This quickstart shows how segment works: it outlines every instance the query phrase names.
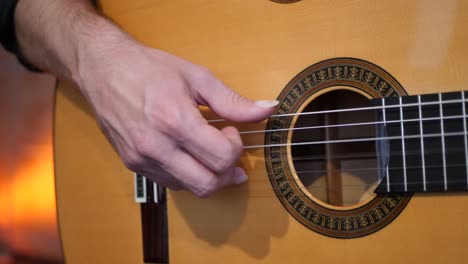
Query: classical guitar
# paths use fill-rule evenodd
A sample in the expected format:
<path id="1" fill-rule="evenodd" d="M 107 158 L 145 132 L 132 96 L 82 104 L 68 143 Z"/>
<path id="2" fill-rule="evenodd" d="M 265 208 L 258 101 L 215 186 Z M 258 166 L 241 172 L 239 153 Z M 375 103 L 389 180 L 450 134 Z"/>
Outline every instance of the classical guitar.
<path id="1" fill-rule="evenodd" d="M 260 124 L 238 124 L 246 150 L 239 162 L 250 177 L 248 183 L 223 190 L 207 199 L 198 199 L 186 192 L 167 192 L 145 179 L 143 175 L 134 175 L 125 168 L 99 130 L 85 101 L 69 83 L 58 83 L 55 116 L 55 160 L 59 223 L 66 263 L 142 263 L 146 262 L 199 263 L 465 263 L 468 258 L 468 197 L 467 94 L 468 84 L 468 4 L 463 1 L 280 1 L 261 0 L 249 1 L 192 1 L 186 0 L 154 1 L 138 0 L 130 1 L 102 0 L 102 10 L 132 35 L 147 44 L 170 52 L 211 69 L 220 79 L 243 95 L 255 99 L 278 99 L 280 103 L 276 113 Z M 222 127 L 230 124 L 204 109 L 200 109 L 213 126 Z"/>

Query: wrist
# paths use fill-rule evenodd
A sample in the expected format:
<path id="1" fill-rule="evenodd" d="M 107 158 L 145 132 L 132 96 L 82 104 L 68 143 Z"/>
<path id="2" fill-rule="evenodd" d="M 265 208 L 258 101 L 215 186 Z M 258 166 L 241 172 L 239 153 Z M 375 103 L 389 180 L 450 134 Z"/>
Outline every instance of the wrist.
<path id="1" fill-rule="evenodd" d="M 108 70 L 117 63 L 119 58 L 139 44 L 114 24 L 106 19 L 98 16 L 93 22 L 88 21 L 89 25 L 83 30 L 76 41 L 74 58 L 69 67 L 70 73 L 70 79 L 78 85 L 83 93 L 90 86 L 85 84 L 90 81 L 104 81 L 95 78 L 106 78 L 112 75 L 102 74 L 99 73 Z"/>

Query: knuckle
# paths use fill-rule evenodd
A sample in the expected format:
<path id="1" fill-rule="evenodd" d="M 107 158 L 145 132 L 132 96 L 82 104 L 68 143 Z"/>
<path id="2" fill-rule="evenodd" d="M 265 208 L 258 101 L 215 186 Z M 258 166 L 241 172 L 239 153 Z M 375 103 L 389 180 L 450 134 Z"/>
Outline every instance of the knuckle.
<path id="1" fill-rule="evenodd" d="M 231 141 L 231 152 L 233 156 L 233 158 L 231 159 L 235 160 L 239 159 L 242 154 L 243 150 L 243 146 L 242 139 L 239 137 L 240 138 L 235 141 Z"/>
<path id="2" fill-rule="evenodd" d="M 212 180 L 210 181 L 199 188 L 194 192 L 196 196 L 197 196 L 200 198 L 206 198 L 213 194 L 218 188 L 218 185 L 216 181 L 214 180 Z"/>
<path id="3" fill-rule="evenodd" d="M 184 131 L 183 127 L 184 121 L 182 114 L 176 112 L 172 112 L 174 113 L 165 114 L 158 118 L 157 125 L 161 129 L 163 133 L 170 136 L 179 137 L 184 136 Z"/>
<path id="4" fill-rule="evenodd" d="M 203 66 L 198 66 L 193 72 L 195 76 L 196 79 L 200 81 L 211 80 L 215 77 L 214 76 L 212 72 L 207 68 Z"/>
<path id="5" fill-rule="evenodd" d="M 152 156 L 152 151 L 149 143 L 145 136 L 140 136 L 135 138 L 135 146 L 136 152 L 140 155 L 144 157 Z"/>
<path id="6" fill-rule="evenodd" d="M 203 123 L 197 118 L 190 117 L 186 117 L 180 114 L 179 115 L 175 115 L 166 119 L 163 126 L 165 127 L 164 132 L 168 136 L 178 143 L 182 144 L 182 145 L 189 141 L 193 138 L 193 131 L 197 131 L 201 127 Z"/>
<path id="7" fill-rule="evenodd" d="M 123 157 L 122 160 L 124 164 L 129 170 L 134 171 L 138 171 L 140 168 L 142 163 L 142 159 L 141 156 L 135 153 L 131 154 L 128 154 Z"/>
<path id="8" fill-rule="evenodd" d="M 178 142 L 183 144 L 190 140 L 193 140 L 195 134 L 192 132 L 201 130 L 206 123 L 206 120 L 195 117 L 189 117 L 191 118 L 186 118 L 182 121 L 177 129 L 178 129 L 178 133 L 176 134 Z"/>
<path id="9" fill-rule="evenodd" d="M 169 155 L 167 152 L 171 151 L 167 147 L 159 146 L 154 146 L 151 142 L 153 140 L 146 140 L 147 136 L 140 136 L 135 141 L 136 156 L 138 160 L 137 166 L 141 165 L 145 159 L 149 160 L 154 165 L 160 168 L 164 168 L 167 167 L 169 161 L 168 157 Z"/>
<path id="10" fill-rule="evenodd" d="M 218 157 L 216 161 L 214 162 L 213 169 L 217 174 L 219 174 L 223 173 L 233 166 L 236 161 L 240 156 L 241 155 L 242 147 L 234 146 L 232 143 L 228 142 L 225 147 L 224 147 L 222 152 L 222 156 Z"/>
<path id="11" fill-rule="evenodd" d="M 230 158 L 227 154 L 222 157 L 217 159 L 213 166 L 215 171 L 215 172 L 219 174 L 224 172 L 231 167 L 233 162 L 231 157 Z"/>
<path id="12" fill-rule="evenodd" d="M 226 97 L 230 100 L 229 104 L 230 103 L 233 105 L 238 105 L 244 101 L 246 99 L 240 95 L 232 90 L 230 89 L 226 92 L 228 93 L 228 97 Z"/>

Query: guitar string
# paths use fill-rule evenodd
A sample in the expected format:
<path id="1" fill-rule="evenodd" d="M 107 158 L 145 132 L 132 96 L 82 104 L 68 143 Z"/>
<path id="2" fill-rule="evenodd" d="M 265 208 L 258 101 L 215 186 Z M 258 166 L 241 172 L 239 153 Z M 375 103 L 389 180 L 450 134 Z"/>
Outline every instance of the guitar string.
<path id="1" fill-rule="evenodd" d="M 325 184 L 313 185 L 303 186 L 305 185 L 300 186 L 296 185 L 299 189 L 315 189 L 322 188 L 326 187 L 329 190 L 337 190 L 344 189 L 340 187 L 345 187 L 349 188 L 354 187 L 370 187 L 374 186 L 376 187 L 381 184 L 377 181 L 371 184 L 345 184 L 337 186 L 328 186 Z M 442 180 L 436 180 L 432 181 L 429 181 L 430 184 L 434 184 L 435 185 L 439 184 L 439 187 L 442 187 L 445 182 Z M 449 184 L 460 184 L 466 185 L 466 181 L 458 180 L 453 180 L 449 182 L 451 183 Z M 408 182 L 408 184 L 415 185 L 422 185 L 424 181 L 410 181 L 412 182 Z M 392 183 L 390 183 L 390 187 L 391 186 L 401 187 L 402 183 L 400 182 Z M 278 190 L 285 189 L 280 187 L 281 188 L 270 186 L 272 187 L 268 189 Z M 290 184 L 296 184 L 296 181 L 285 180 L 285 182 L 289 183 Z M 449 190 L 448 190 L 447 192 L 453 192 Z M 252 180 L 248 181 L 252 182 Z M 412 191 L 407 191 L 410 192 Z"/>
<path id="2" fill-rule="evenodd" d="M 243 146 L 244 149 L 267 148 L 278 147 L 293 146 L 316 145 L 326 144 L 347 143 L 359 142 L 376 141 L 385 140 L 408 139 L 420 139 L 441 137 L 444 136 L 444 138 L 458 136 L 466 136 L 468 132 L 449 132 L 447 133 L 434 133 L 422 135 L 410 135 L 398 136 L 376 137 L 353 138 L 347 139 L 329 140 L 307 141 L 287 143 L 265 144 Z"/>
<path id="3" fill-rule="evenodd" d="M 367 167 L 363 168 L 345 169 L 341 169 L 335 170 L 338 172 L 344 172 L 369 171 L 376 171 L 382 168 L 378 167 Z M 406 166 L 406 169 L 431 169 L 444 168 L 440 165 L 429 165 L 427 166 Z M 326 173 L 328 170 L 304 170 L 302 171 L 294 171 L 292 172 L 298 174 L 315 173 Z M 311 160 L 318 160 L 323 159 L 324 155 L 320 156 L 307 156 L 312 158 L 304 158 L 292 159 L 295 160 L 302 160 L 306 161 Z M 447 168 L 462 168 L 466 166 L 464 163 L 457 163 L 444 166 Z M 464 148 L 451 148 L 449 152 L 452 154 L 456 152 L 464 153 Z M 356 156 L 349 154 L 345 154 L 347 155 L 333 156 L 331 158 L 355 157 Z M 419 154 L 419 151 L 407 151 L 406 156 L 410 156 L 414 154 Z M 264 170 L 260 169 L 249 169 L 249 173 L 256 173 Z M 429 154 L 440 153 L 435 150 L 433 151 L 426 151 L 424 155 L 431 155 Z M 359 184 L 355 185 L 344 184 L 343 186 L 366 186 L 366 184 Z M 424 181 L 410 181 L 411 184 L 417 183 L 421 183 Z M 404 167 L 393 167 L 390 169 L 404 169 Z M 393 155 L 393 157 L 400 157 L 403 155 Z M 275 174 L 273 173 L 269 173 L 265 173 L 270 176 Z M 280 152 L 284 155 L 285 150 Z M 432 180 L 429 182 L 433 183 L 436 182 Z M 368 185 L 375 185 L 373 184 L 367 184 Z M 271 160 L 270 158 L 265 160 Z M 450 182 L 454 182 L 451 179 Z"/>
<path id="4" fill-rule="evenodd" d="M 340 172 L 347 172 L 368 171 L 376 171 L 380 169 L 382 169 L 378 167 L 366 167 L 362 168 L 342 169 L 333 170 L 335 171 Z M 437 165 L 429 165 L 424 167 L 420 166 L 406 166 L 407 171 L 409 169 L 433 169 L 442 168 L 445 166 Z M 321 169 L 319 170 L 308 170 L 298 171 L 294 171 L 292 172 L 298 174 L 319 173 L 326 173 L 329 171 L 325 169 Z M 446 165 L 445 168 L 465 168 L 465 163 L 456 163 L 454 164 Z M 404 169 L 405 167 L 398 166 L 396 167 L 392 167 L 389 169 L 393 170 L 397 170 Z M 261 171 L 261 169 L 255 170 L 250 169 L 249 172 L 256 172 Z M 269 175 L 276 175 L 273 173 L 266 173 Z"/>
<path id="5" fill-rule="evenodd" d="M 347 188 L 340 188 L 341 186 L 349 188 L 363 187 L 367 187 L 367 188 L 375 186 L 376 188 L 381 184 L 377 183 L 372 184 L 368 184 L 352 186 L 341 185 L 336 187 L 331 187 L 323 185 L 321 186 L 300 186 L 296 185 L 294 186 L 304 192 L 309 193 L 314 197 L 314 193 L 310 193 L 310 190 L 321 188 L 323 189 L 325 187 L 329 190 L 341 190 Z M 431 193 L 444 191 L 438 189 L 437 186 L 438 186 L 443 185 L 444 181 L 430 181 L 435 185 L 436 185 L 433 191 L 406 191 L 406 193 L 426 193 L 424 192 Z M 268 190 L 283 190 L 287 188 L 278 187 L 268 186 Z M 396 188 L 394 187 L 400 188 L 402 184 L 400 183 L 390 183 L 390 187 Z M 466 181 L 453 181 L 452 184 L 466 185 Z M 423 181 L 416 182 L 411 182 L 411 184 L 421 184 L 422 186 Z M 375 193 L 371 190 L 368 189 L 363 191 L 363 194 L 369 191 L 372 191 L 372 193 Z M 298 194 L 296 191 L 296 196 L 300 196 L 304 197 L 304 194 Z M 453 192 L 455 191 L 450 189 L 443 192 Z M 401 193 L 405 193 L 403 190 Z M 290 187 L 286 189 L 291 189 Z M 393 193 L 395 192 L 390 192 Z"/>
<path id="6" fill-rule="evenodd" d="M 351 158 L 354 159 L 361 158 L 363 159 L 367 158 L 371 158 L 376 159 L 380 157 L 386 157 L 389 155 L 382 155 L 375 152 L 349 152 L 349 153 L 337 155 L 306 155 L 308 156 L 303 155 L 297 156 L 292 158 L 292 161 L 318 161 L 326 159 L 328 156 L 331 159 L 347 159 Z M 448 149 L 447 153 L 453 154 L 458 152 L 465 153 L 465 149 L 461 147 L 453 147 Z M 421 156 L 420 151 L 418 150 L 407 150 L 406 156 L 410 156 L 414 155 Z M 441 151 L 433 150 L 427 150 L 423 153 L 426 155 L 435 154 L 439 154 Z M 288 154 L 287 151 L 281 151 L 277 154 Z M 392 155 L 392 157 L 401 157 L 404 155 L 399 154 L 397 155 Z M 264 159 L 263 157 L 262 160 L 270 161 L 275 159 L 270 158 Z M 255 155 L 249 155 L 249 157 L 255 157 Z"/>
<path id="7" fill-rule="evenodd" d="M 413 138 L 417 139 L 421 138 L 447 136 L 464 136 L 468 134 L 466 132 L 460 133 L 455 132 L 451 133 L 438 133 L 423 135 L 409 135 L 389 137 L 364 138 L 356 139 L 318 141 L 300 142 L 277 144 L 244 146 L 245 149 L 272 147 L 280 146 L 297 145 L 327 144 L 340 143 L 358 142 L 378 140 L 387 140 Z M 468 100 L 460 99 L 462 100 L 448 100 L 441 102 L 426 102 L 410 103 L 403 105 L 393 105 L 366 107 L 342 109 L 319 111 L 296 113 L 271 115 L 270 118 L 293 116 L 326 114 L 330 113 L 351 112 L 388 109 L 391 108 L 399 108 L 417 106 L 434 105 L 439 106 L 443 104 L 463 103 L 468 102 Z M 352 123 L 322 126 L 303 127 L 279 129 L 242 131 L 239 134 L 269 133 L 277 131 L 282 131 L 299 130 L 329 128 L 383 124 L 383 121 L 378 121 L 374 122 L 370 122 Z M 428 121 L 446 119 L 466 118 L 465 114 L 456 116 L 438 117 L 418 119 L 394 120 L 385 122 L 386 124 L 391 123 L 397 123 L 423 121 Z M 361 169 L 336 170 L 339 171 L 351 171 L 374 170 L 379 168 L 359 168 Z M 307 173 L 327 172 L 323 170 L 317 170 L 315 171 L 306 171 L 294 172 L 298 174 Z M 210 123 L 221 122 L 226 122 L 226 119 L 215 119 L 207 121 Z M 451 164 L 444 167 L 462 167 L 467 166 L 464 164 Z M 425 167 L 426 169 L 442 167 L 440 166 L 431 165 Z M 365 185 L 361 184 L 357 185 L 351 185 L 340 185 L 343 186 L 360 186 L 375 185 L 373 184 L 369 184 Z M 414 167 L 406 167 L 406 169 L 419 168 L 423 168 L 418 166 Z M 403 169 L 403 167 L 395 167 L 391 169 Z M 423 183 L 416 181 L 410 183 Z M 436 183 L 436 181 L 431 181 L 432 183 Z M 313 186 L 317 188 L 322 186 Z"/>
<path id="8" fill-rule="evenodd" d="M 326 110 L 306 112 L 296 113 L 279 114 L 271 115 L 270 118 L 283 117 L 295 116 L 308 115 L 315 115 L 332 113 L 349 112 L 354 112 L 374 110 L 379 110 L 391 108 L 399 108 L 419 106 L 430 106 L 434 105 L 437 106 L 445 104 L 464 103 L 468 102 L 468 99 L 451 99 L 453 100 L 437 101 L 423 102 L 411 103 L 407 103 L 403 105 L 395 104 L 397 105 L 387 105 L 383 106 L 381 105 L 377 106 L 365 107 L 350 108 L 340 109 Z M 209 123 L 228 122 L 226 119 L 210 119 L 212 120 L 207 120 Z"/>
<path id="9" fill-rule="evenodd" d="M 355 171 L 372 170 L 377 170 L 380 168 L 374 167 L 376 168 L 368 167 L 369 168 L 350 169 L 336 170 L 343 172 Z M 326 170 L 312 170 L 308 171 L 297 171 L 293 173 L 299 174 L 308 173 L 317 173 L 326 172 Z M 354 184 L 356 185 L 349 184 L 339 185 L 344 187 L 365 186 L 375 185 L 376 183 L 372 184 Z M 449 168 L 458 167 L 462 167 L 467 166 L 464 164 L 452 164 L 444 167 Z M 441 168 L 444 166 L 429 165 L 431 166 L 425 166 L 426 169 L 437 168 Z M 417 169 L 424 168 L 421 166 L 411 166 L 405 168 L 409 169 Z M 412 181 L 409 183 L 416 184 L 420 184 L 424 181 Z M 463 153 L 465 151 L 460 148 L 453 148 L 449 150 L 458 150 Z M 436 151 L 428 151 L 430 152 L 425 152 L 425 154 L 440 153 Z M 441 183 L 444 181 L 435 181 L 431 180 L 430 183 L 437 183 L 437 182 Z M 403 169 L 403 167 L 394 167 L 391 169 Z M 320 185 L 314 185 L 313 189 L 314 188 L 320 188 Z M 314 159 L 304 159 L 307 160 L 312 160 L 319 159 L 314 156 Z M 466 133 L 460 134 L 462 133 L 457 133 L 457 135 L 467 135 Z M 454 136 L 448 133 L 445 133 L 446 136 Z M 406 154 L 411 154 L 416 153 L 416 151 L 410 152 Z M 451 183 L 458 182 L 456 181 L 450 180 Z M 458 181 L 464 184 L 467 182 L 462 181 Z M 348 154 L 346 157 L 354 157 Z M 337 156 L 332 156 L 332 158 L 337 158 Z M 272 174 L 267 172 L 267 175 L 272 175 Z M 401 139 L 401 137 L 396 137 L 397 139 Z M 441 136 L 441 134 L 437 134 L 435 135 Z M 417 135 L 417 139 L 421 136 Z M 257 170 L 251 171 L 249 172 L 254 172 Z M 292 181 L 287 180 L 288 183 Z M 303 158 L 299 160 L 304 160 Z M 400 156 L 402 155 L 397 155 Z"/>
<path id="10" fill-rule="evenodd" d="M 377 167 L 364 167 L 366 168 L 342 169 L 335 170 L 338 172 L 346 172 L 369 171 L 375 171 L 381 169 Z M 429 165 L 427 166 L 406 166 L 406 169 L 433 169 L 442 168 L 445 166 L 435 165 Z M 369 186 L 374 185 L 377 183 L 370 184 L 366 184 L 360 183 L 362 184 L 342 184 L 334 188 L 333 186 L 327 188 L 335 189 L 339 189 L 342 187 L 346 187 Z M 294 171 L 291 173 L 295 174 L 318 173 L 326 173 L 328 170 L 304 170 L 302 171 Z M 464 163 L 458 163 L 454 164 L 446 165 L 445 168 L 463 168 L 468 165 Z M 407 183 L 414 184 L 421 184 L 425 181 L 414 181 L 412 180 Z M 464 152 L 464 149 L 460 148 L 454 148 L 450 150 L 457 150 L 460 152 Z M 324 187 L 323 185 L 314 184 L 313 188 L 319 188 Z M 428 151 L 424 153 L 426 154 L 440 153 L 436 151 Z M 404 167 L 391 167 L 392 170 L 404 169 Z M 445 181 L 438 181 L 430 180 L 429 182 L 433 184 L 437 182 L 443 183 Z M 410 155 L 418 153 L 415 151 L 411 151 L 406 153 Z M 254 170 L 250 169 L 249 172 L 257 172 L 261 170 Z M 276 174 L 267 172 L 266 174 L 271 176 Z M 464 181 L 458 181 L 463 184 L 467 183 Z M 454 180 L 450 180 L 450 183 L 454 183 Z M 292 182 L 289 180 L 284 180 L 287 182 Z M 396 156 L 402 156 L 401 154 Z M 312 160 L 310 159 L 304 159 L 307 160 Z M 256 182 L 263 181 L 260 180 Z M 253 180 L 254 182 L 257 180 Z"/>
<path id="11" fill-rule="evenodd" d="M 377 158 L 383 155 L 380 155 L 374 152 L 369 152 L 365 153 L 359 152 L 354 153 L 349 153 L 342 155 L 331 155 L 330 159 L 350 158 L 369 157 L 373 158 Z M 316 155 L 310 156 L 295 157 L 291 161 L 305 161 L 322 160 L 327 157 L 324 155 Z M 446 151 L 452 154 L 457 152 L 464 153 L 466 149 L 462 148 L 451 148 Z M 405 157 L 418 154 L 416 155 L 420 156 L 420 152 L 415 150 L 407 150 Z M 436 150 L 427 151 L 427 150 L 423 153 L 426 155 L 434 154 L 438 154 L 440 152 Z M 410 169 L 416 169 L 423 168 L 422 166 L 412 166 L 406 168 Z M 360 170 L 376 170 L 380 169 L 376 167 L 374 168 L 366 168 Z M 443 166 L 425 166 L 424 168 L 433 168 L 441 167 Z M 451 167 L 463 166 L 462 164 L 457 165 L 451 164 L 453 165 L 447 167 Z M 284 155 L 287 151 L 281 151 L 277 153 Z M 400 157 L 404 155 L 392 155 L 392 157 Z M 394 169 L 402 169 L 403 167 L 397 168 L 399 167 L 394 167 Z M 401 137 L 397 137 L 397 139 L 401 139 Z M 353 169 L 356 171 L 361 169 Z M 314 171 L 306 171 L 310 173 Z M 271 160 L 270 158 L 264 160 Z M 376 155 L 370 155 L 374 153 Z M 342 170 L 345 171 L 350 171 L 348 170 Z M 304 173 L 300 171 L 299 173 Z"/>
<path id="12" fill-rule="evenodd" d="M 283 128 L 279 129 L 257 130 L 240 131 L 239 133 L 242 135 L 246 135 L 260 133 L 271 133 L 279 131 L 294 131 L 303 130 L 322 129 L 326 128 L 349 127 L 357 126 L 376 125 L 382 124 L 401 123 L 411 122 L 428 121 L 438 121 L 441 119 L 445 120 L 465 118 L 468 117 L 465 115 L 453 115 L 455 116 L 437 117 L 431 117 L 419 119 L 419 118 L 401 120 L 379 121 L 366 122 L 354 123 L 349 123 L 330 125 L 311 126 L 305 127 Z"/>
<path id="13" fill-rule="evenodd" d="M 290 184 L 294 184 L 295 187 L 307 193 L 312 189 L 324 188 L 325 186 L 329 190 L 340 190 L 348 188 L 363 187 L 371 187 L 375 186 L 375 188 L 381 184 L 377 181 L 373 183 L 369 184 L 345 184 L 337 186 L 328 186 L 324 184 L 301 186 L 297 185 L 297 182 L 293 180 L 283 180 Z M 437 186 L 442 186 L 445 182 L 442 180 L 432 180 L 428 182 Z M 460 180 L 450 180 L 450 184 L 466 185 L 466 181 Z M 282 188 L 268 185 L 268 190 L 278 190 L 291 189 L 291 187 Z M 398 182 L 391 182 L 389 186 L 395 186 L 399 188 L 401 187 L 402 183 Z M 422 185 L 424 181 L 413 181 L 408 184 L 415 185 Z M 423 193 L 427 191 L 407 191 L 407 193 L 412 193 L 416 192 L 419 193 Z M 296 193 L 296 196 L 305 196 L 304 194 L 300 194 Z M 445 190 L 445 192 L 453 192 L 453 190 Z M 253 183 L 257 181 L 250 180 L 248 181 Z M 363 193 L 367 192 L 369 190 L 365 190 Z M 311 195 L 315 195 L 312 192 Z M 430 190 L 426 192 L 431 192 Z M 258 193 L 253 194 L 257 195 Z"/>
<path id="14" fill-rule="evenodd" d="M 378 121 L 376 122 L 371 122 L 353 123 L 323 126 L 322 126 L 291 128 L 260 131 L 262 130 L 252 131 L 244 131 L 240 134 L 265 133 L 279 131 L 297 130 L 326 128 L 335 127 L 340 127 L 357 126 L 368 125 L 383 124 L 383 121 Z M 460 116 L 438 117 L 433 118 L 397 120 L 393 120 L 385 122 L 385 124 L 391 123 L 414 122 L 418 122 L 422 121 L 447 119 L 466 118 L 465 114 Z M 360 168 L 358 169 L 354 169 L 337 170 L 335 171 L 342 172 L 360 171 L 367 170 L 376 170 L 379 168 Z M 326 173 L 328 170 L 314 170 L 310 171 L 305 171 L 293 172 L 297 174 L 310 173 Z M 403 167 L 392 167 L 392 169 L 419 169 L 424 168 L 421 166 L 407 166 Z M 366 186 L 376 185 L 375 184 L 355 184 L 351 185 L 349 184 L 341 185 L 341 187 Z M 383 108 L 399 108 L 401 109 L 406 106 L 411 106 L 409 105 L 395 105 L 397 106 L 390 105 L 392 106 L 382 107 Z M 452 164 L 444 167 L 463 167 L 468 166 L 465 164 Z M 428 166 L 425 166 L 424 169 L 430 169 L 442 167 L 443 166 L 439 166 L 432 165 Z M 369 108 L 360 108 L 356 109 L 353 109 L 358 111 L 365 110 L 369 110 Z M 313 188 L 319 188 L 324 187 L 321 185 L 314 185 Z M 330 111 L 320 111 L 319 113 L 332 112 Z M 412 181 L 411 183 L 423 183 L 421 182 L 416 182 Z M 434 105 L 441 105 L 438 103 L 434 103 Z M 460 102 L 465 102 L 465 100 L 460 100 Z M 409 154 L 417 153 L 414 151 L 413 153 L 406 153 Z M 332 156 L 331 158 L 336 158 L 336 156 Z M 417 105 L 425 105 L 423 104 L 414 104 Z M 403 135 L 400 139 L 405 137 Z M 425 154 L 429 154 L 427 151 Z M 268 175 L 272 175 L 269 172 Z M 312 114 L 311 112 L 307 114 Z M 430 181 L 433 183 L 435 181 Z M 315 112 L 315 114 L 319 112 Z M 401 110 L 400 115 L 401 117 Z"/>
<path id="15" fill-rule="evenodd" d="M 365 168 L 343 169 L 334 170 L 340 172 L 344 172 L 363 171 L 372 171 L 379 170 L 379 168 L 377 167 L 369 167 Z M 297 171 L 293 171 L 291 172 L 297 174 L 316 173 L 324 173 L 329 172 L 325 169 L 321 169 L 323 170 L 311 170 Z M 458 164 L 453 164 L 447 165 L 444 167 L 449 168 L 454 168 L 463 167 L 467 166 L 463 163 L 456 163 Z M 441 168 L 444 166 L 437 165 L 430 165 L 425 167 L 427 169 L 434 169 Z M 423 167 L 421 166 L 406 166 L 406 169 L 422 169 Z M 391 170 L 395 170 L 404 169 L 404 167 L 392 167 Z M 248 170 L 251 172 L 260 171 L 258 170 Z M 267 173 L 267 175 L 276 175 L 273 173 Z"/>

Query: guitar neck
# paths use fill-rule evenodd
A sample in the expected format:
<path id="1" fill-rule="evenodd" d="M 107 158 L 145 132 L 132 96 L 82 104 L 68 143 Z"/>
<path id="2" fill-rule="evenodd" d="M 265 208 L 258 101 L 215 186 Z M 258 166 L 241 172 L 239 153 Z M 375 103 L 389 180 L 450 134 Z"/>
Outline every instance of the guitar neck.
<path id="1" fill-rule="evenodd" d="M 375 192 L 379 193 L 398 192 L 445 192 L 466 191 L 468 187 L 468 147 L 467 128 L 468 92 L 452 92 L 450 93 L 432 94 L 416 96 L 395 97 L 376 100 L 374 103 L 383 107 L 378 112 L 381 123 L 385 125 L 386 135 L 380 136 L 385 140 L 379 140 L 380 152 L 384 157 L 379 160 L 389 160 L 381 167 L 383 178 Z"/>

